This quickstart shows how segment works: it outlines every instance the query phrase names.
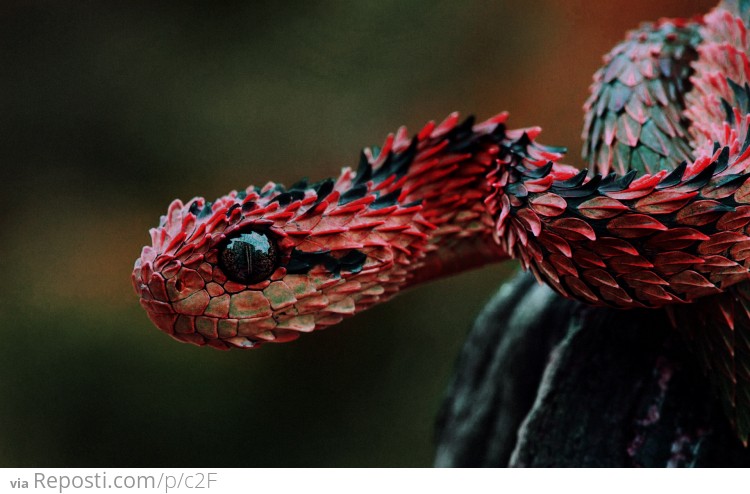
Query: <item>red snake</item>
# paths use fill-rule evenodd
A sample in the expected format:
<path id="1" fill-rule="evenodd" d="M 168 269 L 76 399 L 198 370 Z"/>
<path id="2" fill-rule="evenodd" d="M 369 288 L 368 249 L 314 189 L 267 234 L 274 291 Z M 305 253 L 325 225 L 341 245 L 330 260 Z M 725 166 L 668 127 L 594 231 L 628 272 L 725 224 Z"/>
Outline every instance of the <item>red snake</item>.
<path id="1" fill-rule="evenodd" d="M 274 183 L 232 192 L 210 203 L 202 198 L 172 202 L 135 264 L 132 281 L 141 303 L 156 326 L 178 340 L 223 349 L 294 340 L 302 333 L 331 326 L 420 282 L 512 258 L 562 295 L 592 304 L 622 308 L 667 308 L 674 324 L 695 341 L 742 441 L 750 434 L 750 85 L 748 26 L 750 7 L 744 1 L 726 1 L 707 15 L 691 19 L 663 19 L 634 31 L 605 58 L 605 65 L 596 73 L 586 111 L 584 155 L 589 163 L 588 173 L 561 163 L 564 150 L 538 144 L 539 128 L 509 129 L 505 113 L 479 123 L 453 114 L 439 124 L 430 122 L 412 136 L 402 127 L 379 147 L 363 150 L 356 170 L 346 167 L 337 178 L 309 184 L 304 180 L 287 188 Z"/>

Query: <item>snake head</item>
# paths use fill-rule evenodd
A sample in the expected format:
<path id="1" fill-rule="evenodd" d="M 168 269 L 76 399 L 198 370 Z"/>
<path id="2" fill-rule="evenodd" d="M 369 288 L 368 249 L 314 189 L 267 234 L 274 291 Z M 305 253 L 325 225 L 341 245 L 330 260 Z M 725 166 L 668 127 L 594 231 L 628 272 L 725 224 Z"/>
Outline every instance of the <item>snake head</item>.
<path id="1" fill-rule="evenodd" d="M 178 340 L 223 349 L 232 347 L 253 348 L 265 342 L 284 342 L 296 339 L 300 333 L 329 326 L 394 294 L 407 275 L 404 266 L 423 252 L 429 224 L 420 217 L 421 204 L 397 205 L 398 191 L 376 191 L 373 182 L 345 167 L 337 181 L 330 179 L 309 186 L 304 180 L 288 189 L 271 182 L 259 190 L 252 186 L 239 193 L 234 191 L 210 203 L 198 197 L 185 204 L 178 200 L 173 201 L 158 227 L 151 229 L 151 245 L 145 246 L 134 266 L 132 281 L 141 303 L 156 326 Z"/>
<path id="2" fill-rule="evenodd" d="M 363 150 L 357 170 L 345 167 L 338 178 L 310 184 L 303 180 L 287 189 L 274 183 L 228 194 L 210 203 L 199 197 L 187 202 L 173 201 L 158 227 L 151 230 L 151 245 L 144 247 L 133 271 L 133 284 L 140 301 L 155 325 L 178 340 L 225 349 L 232 347 L 253 348 L 265 342 L 283 342 L 296 339 L 300 333 L 327 327 L 388 298 L 408 286 L 508 257 L 492 238 L 493 220 L 484 201 L 492 187 L 487 178 L 497 164 L 498 155 L 506 146 L 505 113 L 478 124 L 470 117 L 461 123 L 455 113 L 437 125 L 432 121 L 411 138 L 404 127 L 388 136 L 382 147 Z"/>

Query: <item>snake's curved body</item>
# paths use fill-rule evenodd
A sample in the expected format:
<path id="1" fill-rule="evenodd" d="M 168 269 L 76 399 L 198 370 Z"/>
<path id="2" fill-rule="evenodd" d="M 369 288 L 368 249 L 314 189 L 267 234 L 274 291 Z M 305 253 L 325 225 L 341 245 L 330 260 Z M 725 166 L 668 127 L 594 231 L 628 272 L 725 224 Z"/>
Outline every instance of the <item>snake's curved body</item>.
<path id="1" fill-rule="evenodd" d="M 597 74 L 586 109 L 584 154 L 590 163 L 590 173 L 562 164 L 562 150 L 537 144 L 538 128 L 509 130 L 504 113 L 481 123 L 451 115 L 439 125 L 429 123 L 413 137 L 403 128 L 388 137 L 380 149 L 364 149 L 357 169 L 344 168 L 339 177 L 310 185 L 303 181 L 287 189 L 274 183 L 233 192 L 210 203 L 201 198 L 173 202 L 134 266 L 133 284 L 150 318 L 158 327 L 178 340 L 225 349 L 294 340 L 300 333 L 326 327 L 388 298 L 409 285 L 512 257 L 561 294 L 593 304 L 624 308 L 668 308 L 675 324 L 693 336 L 719 388 L 729 415 L 744 441 L 750 432 L 750 169 L 750 50 L 746 2 L 725 2 L 705 16 L 689 20 L 664 20 L 640 27 L 610 53 Z"/>

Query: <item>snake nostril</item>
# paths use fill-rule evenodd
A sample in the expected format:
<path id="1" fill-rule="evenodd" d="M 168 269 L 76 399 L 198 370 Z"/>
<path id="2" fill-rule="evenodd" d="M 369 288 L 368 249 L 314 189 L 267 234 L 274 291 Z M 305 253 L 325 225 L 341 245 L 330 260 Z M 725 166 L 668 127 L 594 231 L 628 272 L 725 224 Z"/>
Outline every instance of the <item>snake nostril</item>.
<path id="1" fill-rule="evenodd" d="M 175 289 L 179 292 L 181 292 L 183 290 L 184 286 L 183 281 L 178 279 L 175 283 Z"/>

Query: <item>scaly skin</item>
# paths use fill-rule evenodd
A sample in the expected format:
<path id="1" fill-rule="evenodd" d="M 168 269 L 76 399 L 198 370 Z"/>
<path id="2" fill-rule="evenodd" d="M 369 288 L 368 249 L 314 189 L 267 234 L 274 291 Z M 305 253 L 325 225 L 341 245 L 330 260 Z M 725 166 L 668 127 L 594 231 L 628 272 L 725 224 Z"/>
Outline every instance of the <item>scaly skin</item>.
<path id="1" fill-rule="evenodd" d="M 476 125 L 472 117 L 461 123 L 455 113 L 438 125 L 429 123 L 411 139 L 404 128 L 387 138 L 381 149 L 364 149 L 357 171 L 344 167 L 339 177 L 310 185 L 303 181 L 287 189 L 275 184 L 233 192 L 210 203 L 201 198 L 173 202 L 135 264 L 132 282 L 150 318 L 158 327 L 178 340 L 223 349 L 294 340 L 300 334 L 329 326 L 388 298 L 410 285 L 512 257 L 561 294 L 590 304 L 623 308 L 667 308 L 676 326 L 692 336 L 743 442 L 750 432 L 750 151 L 750 64 L 745 2 L 726 2 L 704 17 L 691 20 L 665 20 L 643 26 L 609 54 L 596 76 L 586 111 L 584 155 L 590 163 L 590 174 L 560 163 L 562 150 L 537 144 L 538 128 L 508 130 L 504 113 Z M 270 249 L 264 258 L 257 250 Z"/>

